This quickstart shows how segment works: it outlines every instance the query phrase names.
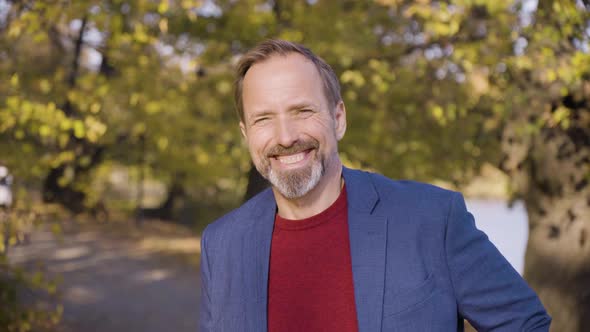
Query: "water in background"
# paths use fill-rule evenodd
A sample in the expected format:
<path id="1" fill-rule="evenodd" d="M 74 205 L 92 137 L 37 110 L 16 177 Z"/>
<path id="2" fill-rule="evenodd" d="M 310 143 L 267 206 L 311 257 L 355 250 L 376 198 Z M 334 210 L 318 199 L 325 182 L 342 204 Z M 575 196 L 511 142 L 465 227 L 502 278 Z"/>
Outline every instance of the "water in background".
<path id="1" fill-rule="evenodd" d="M 519 273 L 522 274 L 524 267 L 524 256 L 528 235 L 527 216 L 526 211 L 522 202 L 517 202 L 510 209 L 505 201 L 499 200 L 487 200 L 469 199 L 466 203 L 469 211 L 474 215 L 476 224 L 479 229 L 485 232 L 493 243 Z"/>

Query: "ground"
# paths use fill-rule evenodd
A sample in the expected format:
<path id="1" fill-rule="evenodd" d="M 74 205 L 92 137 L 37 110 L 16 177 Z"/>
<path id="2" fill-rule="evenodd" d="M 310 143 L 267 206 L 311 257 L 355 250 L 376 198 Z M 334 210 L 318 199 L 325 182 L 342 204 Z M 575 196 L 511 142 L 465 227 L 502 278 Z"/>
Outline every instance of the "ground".
<path id="1" fill-rule="evenodd" d="M 61 275 L 58 289 L 64 309 L 60 332 L 124 332 L 197 331 L 199 287 L 198 258 L 200 249 L 198 236 L 183 227 L 159 222 L 145 222 L 139 230 L 130 222 L 121 224 L 71 223 L 64 228 L 62 235 L 55 235 L 49 231 L 37 230 L 30 235 L 29 243 L 11 248 L 10 259 L 13 263 L 31 268 L 40 263 L 48 275 Z"/>

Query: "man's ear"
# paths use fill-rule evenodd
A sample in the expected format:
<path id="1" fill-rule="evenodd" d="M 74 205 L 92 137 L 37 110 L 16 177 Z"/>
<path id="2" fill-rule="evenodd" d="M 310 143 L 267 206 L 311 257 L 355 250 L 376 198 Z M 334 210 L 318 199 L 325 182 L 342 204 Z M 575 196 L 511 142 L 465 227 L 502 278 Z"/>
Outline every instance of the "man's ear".
<path id="1" fill-rule="evenodd" d="M 334 112 L 335 124 L 335 129 L 337 140 L 341 140 L 345 134 L 347 125 L 346 120 L 346 111 L 345 106 L 342 100 L 340 101 L 339 101 L 335 108 Z"/>
<path id="2" fill-rule="evenodd" d="M 243 138 L 246 139 L 247 137 L 246 129 L 245 125 L 243 121 L 240 121 L 239 124 L 240 130 Z"/>

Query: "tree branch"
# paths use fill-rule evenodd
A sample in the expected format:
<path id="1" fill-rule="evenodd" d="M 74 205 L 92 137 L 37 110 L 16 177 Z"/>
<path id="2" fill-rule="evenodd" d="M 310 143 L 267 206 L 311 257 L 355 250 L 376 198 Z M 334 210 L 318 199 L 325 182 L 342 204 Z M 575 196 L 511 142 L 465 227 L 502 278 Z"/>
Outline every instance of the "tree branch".
<path id="1" fill-rule="evenodd" d="M 84 35 L 87 23 L 87 16 L 84 16 L 78 35 L 75 46 L 74 57 L 72 64 L 72 68 L 68 80 L 68 84 L 71 89 L 75 86 L 79 71 L 79 66 Z"/>

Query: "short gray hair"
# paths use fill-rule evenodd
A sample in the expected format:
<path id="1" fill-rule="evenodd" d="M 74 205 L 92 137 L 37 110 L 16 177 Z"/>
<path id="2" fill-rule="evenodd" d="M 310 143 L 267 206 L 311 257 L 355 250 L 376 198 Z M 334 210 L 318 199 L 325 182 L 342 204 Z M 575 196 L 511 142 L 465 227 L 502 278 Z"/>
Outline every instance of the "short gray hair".
<path id="1" fill-rule="evenodd" d="M 244 121 L 244 113 L 242 96 L 243 92 L 243 81 L 246 74 L 253 65 L 264 61 L 275 55 L 280 55 L 284 56 L 294 52 L 302 55 L 313 63 L 317 70 L 323 82 L 324 88 L 324 93 L 329 103 L 335 106 L 341 101 L 340 85 L 337 76 L 330 66 L 322 59 L 314 54 L 311 50 L 300 44 L 278 39 L 270 39 L 260 43 L 243 55 L 237 66 L 237 76 L 234 87 L 234 95 L 235 105 L 240 121 Z"/>

